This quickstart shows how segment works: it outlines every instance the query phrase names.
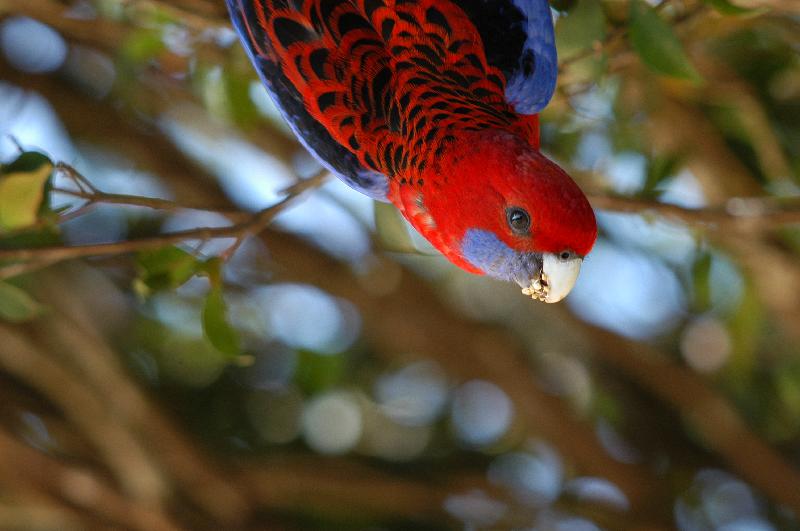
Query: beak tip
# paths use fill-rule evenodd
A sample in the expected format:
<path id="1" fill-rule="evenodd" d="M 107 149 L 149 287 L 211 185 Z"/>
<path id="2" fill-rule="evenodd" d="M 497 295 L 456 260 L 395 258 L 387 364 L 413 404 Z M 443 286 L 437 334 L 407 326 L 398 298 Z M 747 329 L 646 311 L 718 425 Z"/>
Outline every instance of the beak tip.
<path id="1" fill-rule="evenodd" d="M 545 254 L 543 258 L 543 266 L 541 272 L 536 278 L 530 279 L 529 285 L 523 287 L 523 293 L 537 300 L 547 303 L 556 303 L 561 301 L 570 293 L 576 282 L 582 263 L 581 257 L 565 261 L 552 254 Z"/>
<path id="2" fill-rule="evenodd" d="M 551 304 L 559 302 L 565 298 L 566 298 L 566 294 L 563 296 L 557 296 L 559 297 L 549 296 L 544 299 L 545 304 L 546 303 Z"/>

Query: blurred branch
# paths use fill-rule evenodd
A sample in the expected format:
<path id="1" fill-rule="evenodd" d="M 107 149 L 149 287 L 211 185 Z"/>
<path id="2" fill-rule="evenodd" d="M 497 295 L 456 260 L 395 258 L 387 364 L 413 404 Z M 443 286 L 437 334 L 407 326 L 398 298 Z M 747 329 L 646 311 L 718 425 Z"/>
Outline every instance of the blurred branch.
<path id="1" fill-rule="evenodd" d="M 622 85 L 624 94 L 620 99 L 631 113 L 638 109 L 648 109 L 649 113 L 645 129 L 655 153 L 665 155 L 680 153 L 685 156 L 686 165 L 701 184 L 705 198 L 710 204 L 722 204 L 734 197 L 757 197 L 765 192 L 749 169 L 733 151 L 709 118 L 690 101 L 684 101 L 679 97 L 670 97 L 665 94 L 660 97 L 657 105 L 648 102 L 646 94 L 635 81 L 629 80 Z"/>
<path id="2" fill-rule="evenodd" d="M 263 236 L 274 259 L 278 278 L 314 284 L 354 302 L 365 318 L 365 332 L 381 353 L 393 357 L 410 351 L 436 358 L 453 374 L 465 379 L 478 377 L 492 379 L 509 393 L 522 417 L 526 420 L 531 434 L 541 435 L 552 442 L 585 473 L 607 477 L 622 487 L 631 500 L 635 510 L 643 511 L 657 496 L 657 481 L 644 468 L 613 461 L 596 441 L 592 424 L 576 419 L 562 401 L 545 393 L 535 385 L 523 347 L 508 339 L 504 332 L 491 326 L 479 325 L 456 315 L 439 301 L 426 286 L 409 274 L 402 273 L 399 287 L 389 295 L 377 296 L 355 278 L 350 269 L 293 237 L 272 231 Z M 203 204 L 218 204 L 222 195 L 212 183 L 199 187 L 183 187 L 193 201 Z M 160 150 L 175 149 L 142 136 L 144 146 L 158 145 Z M 182 178 L 181 174 L 167 173 L 162 176 L 171 184 L 174 177 Z M 91 124 L 81 123 L 79 132 L 91 131 Z M 102 105 L 97 105 L 95 112 L 113 112 Z M 621 211 L 627 208 L 626 204 L 617 203 Z M 655 205 L 636 205 L 649 208 Z M 291 263 L 291 268 L 281 267 Z"/>
<path id="3" fill-rule="evenodd" d="M 479 323 L 462 316 L 443 303 L 430 287 L 410 272 L 388 261 L 375 266 L 379 271 L 355 278 L 350 268 L 320 251 L 306 245 L 297 237 L 269 230 L 262 235 L 274 262 L 273 273 L 278 281 L 308 283 L 349 301 L 357 306 L 364 322 L 364 333 L 368 342 L 375 347 L 375 353 L 393 361 L 410 353 L 435 359 L 453 376 L 463 381 L 475 378 L 490 380 L 505 390 L 513 401 L 528 437 L 543 437 L 551 442 L 584 473 L 608 478 L 625 492 L 634 507 L 641 507 L 657 495 L 657 480 L 641 466 L 622 463 L 611 458 L 596 439 L 592 421 L 577 418 L 565 402 L 545 392 L 536 381 L 530 367 L 527 350 L 502 327 Z M 369 277 L 396 278 L 396 286 L 388 293 L 374 292 L 370 287 Z"/>
<path id="4" fill-rule="evenodd" d="M 152 66 L 138 70 L 130 83 L 136 83 L 135 93 L 120 90 L 115 104 L 118 108 L 130 110 L 133 116 L 124 118 L 133 118 L 139 127 L 154 125 L 142 119 L 144 113 L 152 118 L 169 119 L 176 108 L 178 102 L 193 102 L 202 107 L 205 103 L 201 91 L 191 84 L 198 79 L 191 75 L 202 69 L 190 66 L 187 57 L 165 49 Z M 65 16 L 69 6 L 57 0 L 8 0 L 8 12 L 31 17 L 46 23 L 61 33 L 70 44 L 82 44 L 102 52 L 110 58 L 117 58 L 124 55 L 124 45 L 137 29 L 153 27 L 148 17 L 135 17 L 135 10 L 127 23 L 100 16 L 84 19 Z M 237 131 L 266 152 L 284 159 L 301 149 L 295 137 L 269 121 L 264 119 Z M 206 3 L 207 8 L 196 11 L 192 4 L 204 4 L 203 0 L 171 0 L 167 2 L 156 2 L 148 0 L 134 0 L 126 3 L 134 6 L 141 2 L 151 6 L 164 5 L 175 13 L 187 12 L 187 17 L 175 17 L 176 24 L 183 20 L 191 22 L 198 16 L 209 17 L 206 24 L 229 28 L 230 22 L 225 8 L 216 3 Z M 193 56 L 198 64 L 215 66 L 230 64 L 230 49 L 221 49 L 212 33 L 193 47 Z M 69 121 L 85 123 L 85 130 L 96 131 L 101 130 L 111 138 L 120 137 L 116 121 L 96 125 L 92 112 L 80 113 L 67 106 L 59 106 L 59 112 L 72 114 Z M 50 79 L 24 74 L 8 66 L 0 56 L 0 78 L 15 84 L 37 90 L 37 86 L 52 84 Z M 81 109 L 92 103 L 92 95 L 73 93 L 54 98 L 58 100 L 70 99 Z M 188 27 L 193 36 L 199 38 L 203 33 L 202 27 Z M 138 154 L 144 159 L 151 159 L 153 155 L 146 152 Z M 168 71 L 174 63 L 180 75 Z M 247 74 L 256 80 L 255 73 L 248 67 Z M 57 84 L 64 88 L 70 85 L 63 82 Z M 8 13 L 0 10 L 0 19 Z M 156 163 L 168 165 L 170 161 L 160 161 Z M 64 77 L 68 78 L 73 73 L 66 71 Z"/>
<path id="5" fill-rule="evenodd" d="M 51 264 L 66 260 L 84 257 L 95 257 L 117 255 L 157 248 L 190 240 L 208 241 L 212 239 L 235 238 L 237 243 L 248 237 L 259 233 L 281 212 L 304 192 L 321 185 L 328 176 L 326 170 L 311 178 L 303 180 L 285 190 L 286 197 L 273 205 L 248 216 L 238 223 L 224 227 L 204 227 L 111 243 L 69 246 L 54 246 L 18 249 L 0 249 L 0 260 L 41 262 Z M 135 206 L 146 206 L 150 208 L 173 210 L 188 208 L 169 201 L 150 198 L 132 198 L 99 193 L 87 193 L 90 202 L 112 202 L 120 204 L 128 198 Z M 0 276 L 4 268 L 0 267 Z M 11 266 L 18 267 L 18 263 Z"/>
<path id="6" fill-rule="evenodd" d="M 427 471 L 421 476 L 403 476 L 348 459 L 319 457 L 311 455 L 274 455 L 268 458 L 239 459 L 234 468 L 219 469 L 198 454 L 191 441 L 186 440 L 143 394 L 120 364 L 118 357 L 103 337 L 106 327 L 114 327 L 114 314 L 129 303 L 122 293 L 98 271 L 80 266 L 51 271 L 42 275 L 35 294 L 53 309 L 49 316 L 30 325 L 29 346 L 50 353 L 45 363 L 50 367 L 43 371 L 25 348 L 17 350 L 18 364 L 32 364 L 46 374 L 57 366 L 74 366 L 75 378 L 80 375 L 80 386 L 91 392 L 124 430 L 129 443 L 148 448 L 151 459 L 161 466 L 164 477 L 172 479 L 171 499 L 193 499 L 201 511 L 211 513 L 224 529 L 240 529 L 258 510 L 309 512 L 347 520 L 356 512 L 359 518 L 397 516 L 418 520 L 449 521 L 442 504 L 450 495 L 480 490 L 504 500 L 506 494 L 491 486 L 482 473 L 468 470 Z M 659 525 L 636 526 L 634 517 L 609 509 L 595 515 L 614 529 L 667 529 Z M 105 484 L 93 469 L 80 469 L 83 485 Z M 24 446 L 33 458 L 52 459 Z M 31 375 L 17 374 L 23 383 L 31 383 Z M 295 247 L 310 249 L 307 244 L 298 242 Z M 29 460 L 19 460 L 20 466 L 30 466 Z M 526 520 L 507 527 L 520 527 Z M 52 421 L 47 421 L 48 431 L 52 430 Z M 9 348 L 19 347 L 13 340 Z M 115 510 L 112 503 L 105 510 Z M 511 519 L 519 516 L 512 510 Z"/>
<path id="7" fill-rule="evenodd" d="M 54 187 L 51 191 L 84 200 L 84 204 L 78 208 L 61 215 L 60 223 L 66 218 L 71 219 L 80 215 L 95 206 L 101 204 L 138 207 L 169 212 L 177 212 L 185 210 L 192 210 L 221 215 L 232 221 L 240 223 L 245 223 L 251 219 L 254 214 L 232 209 L 216 209 L 179 203 L 168 199 L 145 197 L 141 196 L 109 193 L 99 190 L 74 168 L 66 163 L 60 162 L 56 164 L 56 170 L 70 177 L 79 189 L 71 189 Z"/>
<path id="8" fill-rule="evenodd" d="M 785 225 L 800 224 L 800 198 L 778 199 L 771 197 L 730 197 L 723 206 L 692 209 L 651 200 L 608 195 L 593 195 L 589 198 L 594 208 L 615 212 L 623 212 L 641 214 L 651 213 L 674 219 L 689 224 L 711 225 L 719 229 L 748 231 L 774 229 Z"/>
<path id="9" fill-rule="evenodd" d="M 229 26 L 227 12 L 217 9 L 207 9 L 200 11 L 195 7 L 188 9 L 173 5 L 179 2 L 158 2 L 150 0 L 127 0 L 121 3 L 119 7 L 124 10 L 124 19 L 131 23 L 125 24 L 108 16 L 82 17 L 69 16 L 71 5 L 55 0 L 5 0 L 0 15 L 8 12 L 33 18 L 51 26 L 69 38 L 72 42 L 91 46 L 108 51 L 120 48 L 138 27 L 152 27 L 154 19 L 164 23 L 168 17 L 172 24 L 183 26 L 191 32 L 191 39 L 195 51 L 207 59 L 222 60 L 223 56 L 214 40 L 215 36 L 211 30 Z M 183 61 L 169 52 L 164 52 L 171 54 L 178 63 Z"/>
<path id="10" fill-rule="evenodd" d="M 361 500 L 358 510 L 370 513 L 384 513 L 413 515 L 424 518 L 441 514 L 444 500 L 455 492 L 467 492 L 488 487 L 488 483 L 483 475 L 477 474 L 446 478 L 438 478 L 423 482 L 394 478 L 372 467 L 341 459 L 309 456 L 287 457 L 267 459 L 261 466 L 255 466 L 253 460 L 242 463 L 239 474 L 239 480 L 250 488 L 265 507 L 288 509 L 300 509 L 308 504 L 309 493 L 313 493 L 315 507 L 319 510 L 343 513 L 350 512 L 352 500 Z"/>
<path id="11" fill-rule="evenodd" d="M 782 325 L 782 331 L 789 339 L 800 340 L 800 270 L 796 253 L 779 245 L 774 245 L 757 238 L 739 238 L 725 241 L 725 249 L 733 254 L 747 273 L 749 280 L 757 290 L 760 301 L 771 313 L 776 322 Z"/>
<path id="12" fill-rule="evenodd" d="M 85 200 L 85 204 L 64 216 L 67 220 L 98 204 L 126 205 L 173 212 L 183 210 L 198 210 L 220 214 L 236 222 L 228 227 L 202 227 L 149 237 L 102 244 L 0 250 L 0 259 L 15 262 L 0 268 L 0 278 L 6 278 L 25 271 L 80 257 L 93 257 L 123 254 L 194 240 L 208 241 L 212 239 L 235 238 L 237 242 L 262 230 L 294 200 L 304 192 L 320 185 L 327 176 L 326 171 L 283 190 L 288 196 L 277 203 L 258 212 L 249 214 L 231 209 L 210 209 L 205 207 L 185 205 L 170 200 L 101 192 L 72 167 L 60 162 L 56 168 L 72 178 L 79 190 L 58 188 L 54 191 Z M 646 213 L 652 212 L 689 223 L 713 224 L 721 228 L 745 230 L 776 228 L 783 225 L 800 223 L 800 201 L 769 198 L 730 198 L 725 207 L 690 209 L 655 201 L 625 197 L 596 195 L 589 198 L 595 208 L 618 212 Z M 20 261 L 30 263 L 23 266 Z"/>
<path id="13" fill-rule="evenodd" d="M 36 296 L 51 308 L 50 314 L 30 326 L 38 343 L 52 355 L 54 365 L 58 359 L 75 370 L 76 374 L 125 430 L 129 439 L 147 449 L 148 455 L 169 479 L 171 488 L 182 490 L 184 498 L 193 502 L 194 510 L 211 515 L 219 522 L 232 525 L 248 518 L 247 496 L 233 483 L 227 480 L 224 473 L 189 440 L 132 379 L 115 350 L 104 336 L 118 325 L 128 305 L 124 295 L 102 275 L 88 268 L 76 267 L 39 275 Z"/>
<path id="14" fill-rule="evenodd" d="M 82 428 L 95 447 L 104 457 L 117 478 L 131 497 L 146 503 L 158 503 L 166 493 L 167 487 L 162 476 L 141 447 L 131 442 L 125 435 L 118 422 L 109 415 L 104 405 L 80 380 L 80 376 L 64 367 L 55 365 L 50 358 L 18 330 L 5 324 L 0 324 L 0 333 L 4 339 L 0 343 L 0 368 L 32 386 L 63 410 L 73 423 Z"/>
<path id="15" fill-rule="evenodd" d="M 433 357 L 460 378 L 490 378 L 509 392 L 522 418 L 526 419 L 529 433 L 552 441 L 566 457 L 586 473 L 606 477 L 621 487 L 629 497 L 634 507 L 644 506 L 658 489 L 657 479 L 643 467 L 619 462 L 610 457 L 596 439 L 592 423 L 575 417 L 569 406 L 561 399 L 551 396 L 538 387 L 532 377 L 525 349 L 498 327 L 478 326 L 472 321 L 459 316 L 444 305 L 424 283 L 408 272 L 402 274 L 399 287 L 392 294 L 376 295 L 363 278 L 355 276 L 350 268 L 295 237 L 268 229 L 262 236 L 273 257 L 275 272 L 279 278 L 313 284 L 354 302 L 365 318 L 365 332 L 381 353 L 394 358 L 412 352 Z M 175 193 L 178 202 L 190 201 L 194 204 L 219 205 L 225 197 L 213 180 L 201 186 L 191 186 L 187 172 L 171 168 L 159 173 Z M 96 132 L 106 123 L 124 124 L 113 106 L 96 102 L 91 107 L 94 119 L 87 122 L 80 114 L 74 116 L 64 104 L 55 106 L 64 114 L 70 132 L 78 137 L 88 136 L 105 145 L 109 137 Z M 169 140 L 163 139 L 158 131 L 146 136 L 130 127 L 132 134 L 118 146 L 144 156 L 144 161 L 156 149 L 158 154 L 155 161 L 180 159 L 181 154 Z M 51 87 L 40 83 L 38 87 L 55 103 L 69 96 L 69 92 L 57 85 Z M 391 277 L 399 266 L 385 261 L 384 270 L 377 274 Z M 269 138 L 263 137 L 258 145 L 270 145 Z M 19 83 L 26 87 L 32 80 L 22 78 Z"/>
<path id="16" fill-rule="evenodd" d="M 10 66 L 0 56 L 0 78 L 20 88 L 43 95 L 55 108 L 59 118 L 70 133 L 77 134 L 79 141 L 94 143 L 136 162 L 137 168 L 161 176 L 167 175 L 173 190 L 182 197 L 182 202 L 209 210 L 216 210 L 216 198 L 211 197 L 212 203 L 201 203 L 202 198 L 209 199 L 208 194 L 194 194 L 205 186 L 215 187 L 216 177 L 211 174 L 208 169 L 193 161 L 183 153 L 173 147 L 171 140 L 157 127 L 150 123 L 143 122 L 140 116 L 127 113 L 113 99 L 96 100 L 59 76 L 36 76 L 24 74 Z M 263 146 L 270 147 L 266 141 Z"/>
<path id="17" fill-rule="evenodd" d="M 180 528 L 157 508 L 123 496 L 97 476 L 95 472 L 81 467 L 65 465 L 57 459 L 37 451 L 18 441 L 0 429 L 0 477 L 13 478 L 16 484 L 28 483 L 65 504 L 52 506 L 48 510 L 55 513 L 50 517 L 57 522 L 50 528 L 78 528 L 83 519 L 69 509 L 70 504 L 87 510 L 102 518 L 114 522 L 116 526 L 125 527 L 143 531 L 176 531 Z M 0 524 L 4 522 L 0 510 Z M 30 522 L 37 522 L 32 514 Z M 35 529 L 40 527 L 34 526 L 25 529 Z M 8 529 L 17 527 L 3 525 Z M 74 521 L 74 527 L 69 523 Z"/>
<path id="18" fill-rule="evenodd" d="M 794 0 L 740 0 L 739 2 L 743 7 L 758 8 L 765 8 L 779 12 L 783 12 L 796 15 L 800 13 L 800 4 Z"/>
<path id="19" fill-rule="evenodd" d="M 627 375 L 644 389 L 670 404 L 704 441 L 712 451 L 723 459 L 746 480 L 777 502 L 790 508 L 796 513 L 800 513 L 800 472 L 768 444 L 754 433 L 727 399 L 711 388 L 703 378 L 690 370 L 668 361 L 655 349 L 641 342 L 635 342 L 580 321 L 564 312 L 565 318 L 591 335 L 599 347 L 593 350 L 597 359 Z"/>
<path id="20" fill-rule="evenodd" d="M 124 429 L 127 444 L 147 448 L 150 458 L 161 467 L 164 477 L 172 480 L 171 499 L 192 499 L 202 513 L 210 513 L 220 525 L 209 524 L 209 528 L 239 529 L 257 510 L 315 512 L 349 520 L 357 510 L 358 517 L 395 515 L 434 520 L 446 518 L 442 503 L 453 491 L 494 490 L 481 473 L 436 474 L 436 479 L 425 481 L 398 477 L 374 467 L 339 458 L 326 458 L 307 455 L 241 460 L 237 466 L 220 470 L 199 454 L 192 441 L 185 439 L 144 395 L 121 364 L 117 355 L 102 336 L 104 327 L 114 327 L 114 314 L 129 304 L 122 293 L 99 272 L 78 266 L 42 274 L 36 293 L 52 310 L 48 316 L 31 324 L 31 334 L 5 334 L 13 329 L 0 326 L 0 335 L 6 348 L 16 350 L 19 365 L 31 365 L 37 374 L 13 372 L 22 382 L 38 388 L 57 371 L 73 368 L 81 393 L 91 393 L 118 426 Z M 61 478 L 61 462 L 2 434 L 0 429 L 0 454 L 18 458 L 0 463 L 0 479 L 9 467 L 24 466 L 25 476 L 11 469 L 8 475 L 19 481 L 30 476 L 50 492 L 92 509 L 96 503 L 104 503 L 96 512 L 115 520 L 121 509 L 115 501 L 119 496 L 92 467 L 64 471 L 67 479 Z M 157 522 L 138 524 L 138 516 L 132 512 L 130 526 L 136 529 L 173 529 Z M 51 354 L 44 360 L 32 357 L 36 351 L 46 351 Z M 97 407 L 84 412 L 97 420 Z M 42 474 L 49 467 L 55 467 L 49 477 Z M 84 426 L 76 422 L 76 427 L 85 435 Z M 58 440 L 50 442 L 62 452 Z M 53 421 L 47 421 L 49 432 Z M 4 360 L 0 346 L 0 362 Z"/>

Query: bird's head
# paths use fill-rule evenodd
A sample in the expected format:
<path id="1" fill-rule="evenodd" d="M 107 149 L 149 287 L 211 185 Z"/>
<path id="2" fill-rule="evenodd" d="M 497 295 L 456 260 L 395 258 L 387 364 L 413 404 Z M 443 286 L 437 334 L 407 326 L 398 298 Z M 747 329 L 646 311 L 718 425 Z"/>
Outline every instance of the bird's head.
<path id="1" fill-rule="evenodd" d="M 564 298 L 575 284 L 583 259 L 593 247 L 597 233 L 596 219 L 588 200 L 573 180 L 558 166 L 516 135 L 502 131 L 481 131 L 466 135 L 448 145 L 439 158 L 428 165 L 422 175 L 423 185 L 398 188 L 393 199 L 400 202 L 405 216 L 430 242 L 455 264 L 468 271 L 518 283 L 525 294 L 545 302 L 556 302 Z"/>

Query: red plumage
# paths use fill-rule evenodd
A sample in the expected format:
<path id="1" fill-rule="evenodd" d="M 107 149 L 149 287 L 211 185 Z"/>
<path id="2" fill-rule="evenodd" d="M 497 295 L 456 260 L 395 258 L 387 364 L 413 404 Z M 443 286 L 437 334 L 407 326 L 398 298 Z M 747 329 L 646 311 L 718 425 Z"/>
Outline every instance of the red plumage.
<path id="1" fill-rule="evenodd" d="M 384 197 L 396 205 L 409 221 L 454 263 L 470 271 L 515 280 L 525 285 L 542 271 L 527 271 L 534 266 L 492 264 L 492 251 L 473 237 L 479 230 L 494 235 L 496 251 L 512 261 L 506 247 L 526 263 L 546 253 L 569 253 L 582 257 L 590 251 L 596 236 L 595 218 L 583 194 L 566 173 L 539 153 L 538 114 L 520 114 L 509 100 L 508 77 L 522 69 L 532 87 L 537 57 L 534 53 L 548 43 L 531 43 L 524 32 L 553 31 L 547 7 L 537 21 L 532 19 L 544 0 L 496 0 L 496 5 L 478 0 L 228 0 L 233 19 L 269 89 L 300 137 L 325 162 L 357 188 L 385 184 Z M 524 37 L 510 42 L 521 56 L 519 66 L 502 55 L 503 42 L 489 32 L 477 15 L 485 13 L 509 24 L 509 35 Z M 521 210 L 528 219 L 528 228 L 521 232 L 510 225 L 509 212 Z M 520 280 L 520 267 L 531 278 Z M 494 64 L 487 55 L 491 43 Z"/>
<path id="2" fill-rule="evenodd" d="M 445 139 L 462 131 L 494 127 L 515 130 L 538 148 L 538 122 L 536 118 L 517 115 L 505 100 L 503 74 L 487 63 L 477 31 L 461 9 L 446 0 L 421 0 L 414 2 L 388 2 L 369 11 L 365 0 L 329 2 L 314 0 L 290 3 L 266 0 L 253 3 L 260 28 L 269 39 L 271 46 L 262 48 L 262 52 L 280 64 L 283 72 L 302 96 L 306 109 L 342 146 L 350 146 L 364 166 L 390 176 L 400 173 L 408 180 L 417 180 L 421 168 L 432 160 Z"/>

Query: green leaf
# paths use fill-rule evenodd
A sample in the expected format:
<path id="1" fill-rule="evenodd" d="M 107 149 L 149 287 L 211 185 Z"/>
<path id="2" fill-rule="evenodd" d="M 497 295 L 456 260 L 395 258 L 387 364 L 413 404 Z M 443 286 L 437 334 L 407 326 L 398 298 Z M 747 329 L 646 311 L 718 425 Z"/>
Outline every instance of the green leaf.
<path id="1" fill-rule="evenodd" d="M 708 5 L 712 7 L 721 14 L 736 16 L 754 16 L 759 15 L 767 11 L 765 8 L 748 8 L 739 6 L 727 0 L 702 0 Z"/>
<path id="2" fill-rule="evenodd" d="M 13 161 L 7 164 L 0 164 L 0 174 L 16 172 L 30 172 L 48 164 L 53 166 L 53 162 L 49 157 L 42 153 L 34 151 L 27 151 L 22 153 Z"/>
<path id="3" fill-rule="evenodd" d="M 13 231 L 26 228 L 35 225 L 40 215 L 46 208 L 46 191 L 52 174 L 53 166 L 48 158 L 32 168 L 28 162 L 19 163 L 19 158 L 16 162 L 4 167 L 0 179 L 0 231 Z"/>
<path id="4" fill-rule="evenodd" d="M 250 95 L 250 88 L 252 80 L 250 76 L 250 70 L 239 70 L 216 65 L 206 68 L 200 66 L 194 80 L 196 87 L 195 89 L 202 98 L 206 109 L 215 117 L 246 127 L 253 125 L 259 118 L 259 112 Z"/>
<path id="5" fill-rule="evenodd" d="M 758 364 L 759 343 L 766 323 L 764 309 L 760 300 L 758 291 L 749 280 L 744 280 L 742 284 L 743 291 L 738 306 L 727 319 L 728 329 L 732 340 L 733 346 L 729 359 L 724 369 L 726 382 L 733 391 L 744 389 L 754 376 L 755 368 Z"/>
<path id="6" fill-rule="evenodd" d="M 11 284 L 0 281 L 0 319 L 15 323 L 25 322 L 35 318 L 43 313 L 43 307 L 25 291 Z"/>
<path id="7" fill-rule="evenodd" d="M 166 47 L 160 29 L 142 29 L 131 33 L 123 43 L 121 49 L 122 57 L 134 65 L 140 65 L 159 55 Z"/>
<path id="8" fill-rule="evenodd" d="M 137 282 L 137 290 L 143 295 L 148 295 L 153 291 L 174 289 L 182 285 L 202 268 L 202 264 L 196 257 L 180 248 L 173 246 L 169 246 L 151 251 L 144 251 L 137 254 L 136 264 L 139 275 Z"/>
<path id="9" fill-rule="evenodd" d="M 229 322 L 227 316 L 227 307 L 220 288 L 213 288 L 206 298 L 202 315 L 203 328 L 205 336 L 214 347 L 231 358 L 235 358 L 239 356 L 241 352 L 240 344 L 238 335 L 236 331 Z"/>
<path id="10" fill-rule="evenodd" d="M 710 253 L 706 252 L 700 252 L 695 258 L 691 271 L 692 277 L 692 310 L 698 313 L 702 313 L 708 310 L 711 306 L 711 277 L 712 257 Z"/>
<path id="11" fill-rule="evenodd" d="M 221 290 L 223 283 L 223 269 L 224 261 L 219 257 L 213 257 L 201 262 L 198 273 L 208 278 L 212 288 Z"/>
<path id="12" fill-rule="evenodd" d="M 556 27 L 556 42 L 560 59 L 566 59 L 573 55 L 580 53 L 592 48 L 595 42 L 603 41 L 606 36 L 606 20 L 601 3 L 596 0 L 581 0 L 567 14 L 559 17 Z"/>
<path id="13" fill-rule="evenodd" d="M 335 386 L 341 379 L 346 367 L 346 357 L 342 355 L 333 355 L 321 354 L 301 349 L 298 353 L 298 361 L 294 377 L 296 383 L 306 394 L 314 394 Z"/>
<path id="14" fill-rule="evenodd" d="M 800 421 L 800 369 L 796 362 L 775 371 L 775 383 L 780 400 L 782 406 L 791 413 L 786 417 L 795 419 L 795 422 Z"/>
<path id="15" fill-rule="evenodd" d="M 632 0 L 630 6 L 630 37 L 632 46 L 646 65 L 654 71 L 668 76 L 698 82 L 703 80 L 691 63 L 684 49 L 670 25 L 663 20 L 654 9 L 642 0 Z"/>
<path id="16" fill-rule="evenodd" d="M 230 362 L 225 355 L 215 348 L 204 338 L 166 325 L 159 321 L 140 316 L 135 323 L 132 336 L 127 338 L 127 349 L 130 355 L 129 361 L 133 370 L 153 383 L 171 381 L 184 386 L 199 388 L 206 387 L 218 379 Z M 158 365 L 153 365 L 154 360 Z"/>
<path id="17" fill-rule="evenodd" d="M 683 160 L 681 156 L 673 154 L 662 156 L 655 156 L 648 161 L 646 173 L 646 179 L 641 191 L 640 196 L 648 198 L 656 198 L 662 191 L 661 186 L 674 176 L 680 168 Z"/>
<path id="18" fill-rule="evenodd" d="M 417 253 L 418 251 L 414 244 L 405 221 L 402 216 L 396 208 L 390 204 L 376 201 L 374 204 L 374 215 L 376 235 L 383 248 L 388 251 L 410 253 Z"/>
<path id="19" fill-rule="evenodd" d="M 227 111 L 229 119 L 234 123 L 245 128 L 252 125 L 258 120 L 259 113 L 250 95 L 250 90 L 251 80 L 249 75 L 244 75 L 240 73 L 226 69 L 223 75 L 224 79 L 227 104 Z"/>

